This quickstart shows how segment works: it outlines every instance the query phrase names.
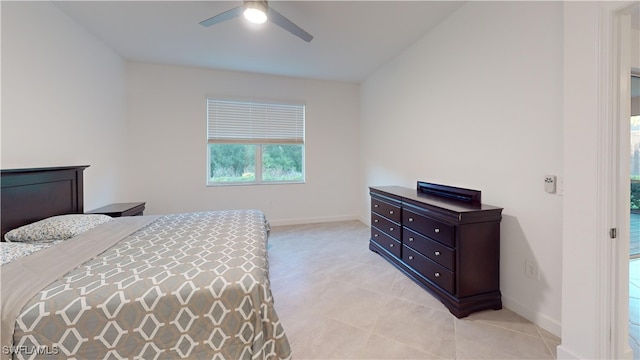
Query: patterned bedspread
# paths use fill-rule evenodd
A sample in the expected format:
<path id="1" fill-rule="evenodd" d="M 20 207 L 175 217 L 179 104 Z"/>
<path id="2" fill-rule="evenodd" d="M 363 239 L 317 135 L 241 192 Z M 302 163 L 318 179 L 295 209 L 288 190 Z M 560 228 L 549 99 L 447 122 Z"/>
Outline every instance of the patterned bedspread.
<path id="1" fill-rule="evenodd" d="M 161 359 L 189 358 L 206 359 L 286 359 L 291 357 L 289 344 L 273 306 L 268 274 L 267 247 L 268 225 L 262 212 L 254 210 L 191 213 L 162 216 L 43 289 L 23 307 L 15 325 L 14 344 L 17 359 L 33 356 L 20 351 L 40 347 L 53 358 L 99 359 L 106 358 Z"/>

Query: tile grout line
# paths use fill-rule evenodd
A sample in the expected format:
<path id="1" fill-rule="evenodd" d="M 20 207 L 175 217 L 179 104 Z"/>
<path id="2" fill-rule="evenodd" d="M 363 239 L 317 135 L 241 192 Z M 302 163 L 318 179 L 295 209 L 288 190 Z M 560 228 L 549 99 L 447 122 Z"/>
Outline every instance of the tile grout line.
<path id="1" fill-rule="evenodd" d="M 557 359 L 557 355 L 556 352 L 551 349 L 547 340 L 551 340 L 550 339 L 546 339 L 544 335 L 542 333 L 539 327 L 536 325 L 535 327 L 539 334 L 545 345 L 545 346 L 549 352 L 551 357 L 554 359 Z"/>
<path id="2" fill-rule="evenodd" d="M 540 332 L 538 326 L 534 325 L 538 334 L 538 336 L 528 333 L 514 329 L 501 326 L 486 320 L 480 319 L 470 319 L 468 320 L 474 321 L 500 329 L 510 331 L 519 334 L 528 336 L 534 338 L 538 338 L 544 340 L 545 340 L 545 338 Z"/>
<path id="3" fill-rule="evenodd" d="M 459 359 L 458 348 L 458 328 L 457 330 L 458 325 L 458 321 L 454 320 L 453 322 L 454 330 L 454 351 L 455 349 L 454 355 L 454 359 L 458 360 Z"/>

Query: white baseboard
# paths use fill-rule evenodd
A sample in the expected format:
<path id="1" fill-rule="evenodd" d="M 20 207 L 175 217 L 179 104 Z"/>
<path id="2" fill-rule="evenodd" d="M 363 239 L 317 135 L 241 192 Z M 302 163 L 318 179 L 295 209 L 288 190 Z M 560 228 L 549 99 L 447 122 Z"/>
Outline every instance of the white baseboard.
<path id="1" fill-rule="evenodd" d="M 526 307 L 515 301 L 503 295 L 502 298 L 503 306 L 511 310 L 535 324 L 541 328 L 561 338 L 561 322 L 539 313 Z"/>
<path id="2" fill-rule="evenodd" d="M 335 222 L 360 220 L 359 216 L 353 215 L 342 215 L 340 216 L 321 217 L 307 218 L 285 219 L 268 220 L 271 226 L 279 226 L 298 225 L 318 223 Z"/>
<path id="3" fill-rule="evenodd" d="M 557 354 L 556 356 L 558 360 L 576 360 L 581 359 L 583 358 L 579 356 L 570 351 L 565 347 L 562 344 L 558 346 L 556 350 Z"/>

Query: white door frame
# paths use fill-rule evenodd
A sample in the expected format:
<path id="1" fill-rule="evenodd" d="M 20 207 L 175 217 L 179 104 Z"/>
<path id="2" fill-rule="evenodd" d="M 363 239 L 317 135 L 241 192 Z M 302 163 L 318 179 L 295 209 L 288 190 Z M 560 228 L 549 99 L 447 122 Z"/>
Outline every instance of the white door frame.
<path id="1" fill-rule="evenodd" d="M 557 359 L 631 359 L 632 353 L 628 343 L 628 298 L 629 204 L 628 193 L 619 190 L 628 188 L 628 164 L 623 164 L 623 151 L 628 151 L 628 116 L 622 121 L 624 103 L 630 101 L 629 90 L 624 88 L 624 81 L 630 81 L 630 56 L 629 25 L 628 9 L 638 1 L 598 2 L 566 1 L 564 5 L 564 36 L 565 42 L 564 65 L 564 146 L 565 194 L 563 208 L 562 343 L 557 349 Z M 617 229 L 618 236 L 612 239 L 609 235 L 611 229 Z"/>
<path id="2" fill-rule="evenodd" d="M 627 3 L 622 5 L 616 4 L 604 9 L 601 32 L 601 44 L 612 50 L 601 52 L 602 67 L 600 77 L 603 85 L 600 89 L 600 114 L 602 119 L 601 138 L 603 142 L 603 151 L 599 167 L 599 174 L 604 177 L 602 204 L 607 211 L 602 220 L 617 229 L 617 237 L 608 242 L 599 242 L 599 255 L 600 275 L 598 286 L 599 322 L 599 358 L 632 359 L 633 354 L 628 343 L 629 335 L 629 291 L 630 198 L 628 189 L 630 176 L 629 161 L 630 146 L 629 138 L 631 60 L 630 11 L 633 6 Z"/>

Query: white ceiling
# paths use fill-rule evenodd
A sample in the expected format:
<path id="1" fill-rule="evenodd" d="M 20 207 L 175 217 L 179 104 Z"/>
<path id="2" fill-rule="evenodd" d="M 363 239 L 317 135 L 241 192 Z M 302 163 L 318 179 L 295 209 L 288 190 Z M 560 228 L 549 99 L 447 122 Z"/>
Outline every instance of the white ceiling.
<path id="1" fill-rule="evenodd" d="M 60 9 L 108 45 L 126 60 L 141 62 L 191 66 L 310 78 L 355 82 L 360 82 L 382 65 L 407 48 L 465 3 L 457 1 L 270 1 L 269 5 L 312 35 L 314 39 L 308 43 L 292 35 L 276 25 L 268 22 L 261 25 L 250 24 L 241 17 L 208 27 L 200 26 L 199 22 L 243 3 L 239 1 L 54 1 Z"/>

